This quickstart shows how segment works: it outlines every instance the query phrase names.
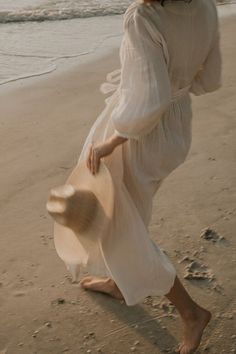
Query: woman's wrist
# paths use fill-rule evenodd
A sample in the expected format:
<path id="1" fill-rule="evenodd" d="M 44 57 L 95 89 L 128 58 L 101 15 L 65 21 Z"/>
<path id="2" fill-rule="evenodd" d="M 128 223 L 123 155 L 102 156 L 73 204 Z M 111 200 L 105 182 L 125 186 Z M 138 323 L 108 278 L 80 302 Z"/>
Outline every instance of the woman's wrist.
<path id="1" fill-rule="evenodd" d="M 129 139 L 127 138 L 126 138 L 119 136 L 114 133 L 111 137 L 110 136 L 109 142 L 113 148 L 114 149 L 118 146 L 124 143 Z"/>

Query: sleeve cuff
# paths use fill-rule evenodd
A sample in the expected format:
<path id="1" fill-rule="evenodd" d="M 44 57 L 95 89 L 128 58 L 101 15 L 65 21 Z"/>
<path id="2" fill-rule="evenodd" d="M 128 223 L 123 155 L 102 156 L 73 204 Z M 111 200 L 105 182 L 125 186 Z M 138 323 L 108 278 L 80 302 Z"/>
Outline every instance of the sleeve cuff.
<path id="1" fill-rule="evenodd" d="M 117 132 L 116 128 L 114 132 L 116 135 L 117 136 L 129 139 L 139 139 L 139 136 L 122 133 L 118 131 Z"/>

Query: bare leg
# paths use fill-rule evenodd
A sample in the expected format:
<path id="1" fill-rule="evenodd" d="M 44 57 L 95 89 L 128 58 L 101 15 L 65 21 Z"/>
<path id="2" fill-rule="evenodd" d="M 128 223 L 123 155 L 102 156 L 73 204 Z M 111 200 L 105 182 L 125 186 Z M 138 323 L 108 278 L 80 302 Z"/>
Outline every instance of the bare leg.
<path id="1" fill-rule="evenodd" d="M 123 299 L 123 296 L 116 284 L 111 278 L 101 278 L 93 276 L 87 276 L 80 281 L 80 286 L 84 289 L 93 290 L 91 291 L 96 291 L 108 294 L 117 299 Z"/>
<path id="2" fill-rule="evenodd" d="M 189 295 L 180 281 L 178 277 L 176 277 L 174 285 L 166 296 L 176 307 L 182 318 L 184 326 L 184 336 L 183 341 L 178 348 L 178 352 L 182 354 L 190 354 L 195 352 L 199 345 L 201 340 L 202 335 L 204 330 L 211 318 L 211 313 L 207 310 L 198 305 Z"/>

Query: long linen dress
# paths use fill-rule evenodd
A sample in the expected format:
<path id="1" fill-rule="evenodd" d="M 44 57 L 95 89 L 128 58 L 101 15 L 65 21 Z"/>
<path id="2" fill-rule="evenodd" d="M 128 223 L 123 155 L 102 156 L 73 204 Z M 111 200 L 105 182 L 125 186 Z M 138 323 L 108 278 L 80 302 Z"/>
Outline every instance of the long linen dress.
<path id="1" fill-rule="evenodd" d="M 113 134 L 128 138 L 127 142 L 116 148 L 112 154 L 103 160 L 109 169 L 115 184 L 115 208 L 113 218 L 106 235 L 94 242 L 87 241 L 73 246 L 69 258 L 66 243 L 56 241 L 56 249 L 75 279 L 80 275 L 79 270 L 82 265 L 93 275 L 108 276 L 114 280 L 122 293 L 127 305 L 134 305 L 142 301 L 149 295 L 166 295 L 174 284 L 176 270 L 170 260 L 149 236 L 148 227 L 151 217 L 153 196 L 165 178 L 186 159 L 191 143 L 191 124 L 192 116 L 190 92 L 196 95 L 204 94 L 218 89 L 221 84 L 221 56 L 219 46 L 219 33 L 216 7 L 213 0 L 195 0 L 189 3 L 180 1 L 166 2 L 163 8 L 158 1 L 149 6 L 135 2 L 131 4 L 124 15 L 124 34 L 120 50 L 121 68 L 109 74 L 106 82 L 100 87 L 104 93 L 114 92 L 106 99 L 106 106 L 93 125 L 85 143 L 78 161 L 86 160 L 91 143 L 100 143 L 107 140 Z"/>

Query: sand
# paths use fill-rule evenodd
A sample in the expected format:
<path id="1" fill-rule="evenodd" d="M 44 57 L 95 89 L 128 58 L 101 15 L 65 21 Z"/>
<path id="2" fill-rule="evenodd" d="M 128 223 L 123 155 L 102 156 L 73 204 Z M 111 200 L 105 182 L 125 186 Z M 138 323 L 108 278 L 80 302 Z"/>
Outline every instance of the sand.
<path id="1" fill-rule="evenodd" d="M 146 354 L 161 353 L 170 353 L 181 338 L 181 321 L 174 308 L 163 298 L 158 297 L 148 298 L 141 304 L 131 307 L 106 295 L 87 292 L 72 284 L 63 263 L 58 257 L 54 248 L 52 231 L 53 223 L 46 211 L 45 206 L 50 188 L 63 183 L 76 163 L 86 136 L 93 122 L 104 106 L 104 99 L 98 89 L 107 72 L 118 67 L 118 51 L 101 60 L 60 75 L 54 74 L 44 78 L 18 82 L 0 89 L 0 139 L 1 143 L 0 164 L 1 248 L 0 270 L 0 354 L 55 354 L 64 353 L 73 354 L 88 353 L 125 354 L 134 352 Z M 167 252 L 177 269 L 179 276 L 195 300 L 212 311 L 213 318 L 204 335 L 199 353 L 235 353 L 236 343 L 235 318 L 235 239 L 236 153 L 235 124 L 236 102 L 235 90 L 236 78 L 235 59 L 236 55 L 235 38 L 236 24 L 234 16 L 222 22 L 222 46 L 224 61 L 224 87 L 212 94 L 192 99 L 194 112 L 192 148 L 186 162 L 168 177 L 155 198 L 152 222 L 150 226 L 151 237 Z"/>

